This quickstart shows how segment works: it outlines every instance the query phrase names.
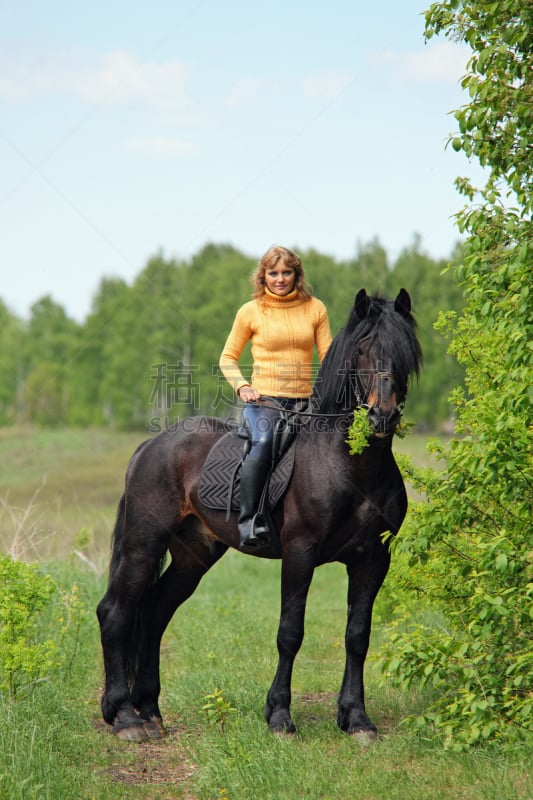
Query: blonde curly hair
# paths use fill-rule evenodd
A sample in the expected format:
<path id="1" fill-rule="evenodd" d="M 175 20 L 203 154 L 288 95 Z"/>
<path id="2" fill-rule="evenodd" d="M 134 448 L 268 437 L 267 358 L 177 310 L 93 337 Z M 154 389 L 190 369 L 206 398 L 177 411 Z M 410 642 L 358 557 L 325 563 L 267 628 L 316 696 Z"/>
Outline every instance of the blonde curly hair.
<path id="1" fill-rule="evenodd" d="M 266 284 L 265 273 L 269 270 L 277 266 L 281 260 L 285 266 L 293 269 L 295 273 L 295 281 L 294 288 L 298 291 L 298 295 L 305 300 L 309 300 L 312 294 L 312 289 L 305 281 L 304 271 L 300 257 L 293 251 L 288 248 L 277 245 L 272 245 L 260 259 L 256 268 L 251 277 L 252 284 L 254 289 L 253 295 L 253 299 L 261 300 L 265 296 Z"/>

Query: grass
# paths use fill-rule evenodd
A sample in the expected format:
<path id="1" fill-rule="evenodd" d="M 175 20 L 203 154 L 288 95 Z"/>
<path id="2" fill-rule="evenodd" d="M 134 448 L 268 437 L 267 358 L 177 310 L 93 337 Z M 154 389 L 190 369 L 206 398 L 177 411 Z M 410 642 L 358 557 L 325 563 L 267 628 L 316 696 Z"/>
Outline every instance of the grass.
<path id="1" fill-rule="evenodd" d="M 92 555 L 107 557 L 109 537 L 114 521 L 117 503 L 122 491 L 126 466 L 135 448 L 143 438 L 140 433 L 119 433 L 102 430 L 54 430 L 29 427 L 25 428 L 0 428 L 0 550 L 9 551 L 19 527 L 25 545 L 29 548 L 24 557 L 48 560 L 64 556 L 71 552 L 78 532 L 82 527 L 89 531 L 93 544 Z"/>
<path id="2" fill-rule="evenodd" d="M 361 798 L 368 800 L 525 800 L 533 795 L 529 774 L 530 750 L 502 751 L 494 748 L 461 754 L 446 752 L 431 731 L 412 733 L 401 724 L 406 715 L 420 711 L 428 699 L 422 692 L 394 689 L 384 679 L 379 668 L 380 648 L 386 637 L 386 622 L 394 612 L 394 582 L 388 579 L 378 600 L 366 678 L 368 712 L 381 730 L 380 742 L 369 748 L 340 733 L 335 724 L 335 702 L 343 671 L 346 580 L 342 565 L 327 565 L 317 570 L 309 596 L 305 642 L 296 661 L 293 683 L 293 717 L 299 729 L 296 737 L 277 737 L 269 734 L 261 713 L 276 664 L 275 642 L 279 605 L 279 563 L 258 560 L 230 552 L 206 577 L 193 597 L 175 614 L 163 642 L 161 707 L 170 733 L 166 740 L 136 746 L 113 738 L 101 721 L 98 704 L 102 688 L 102 664 L 94 609 L 105 588 L 104 570 L 92 570 L 90 564 L 106 564 L 109 534 L 127 460 L 141 437 L 97 431 L 74 432 L 1 431 L 0 494 L 15 498 L 21 509 L 30 503 L 44 473 L 48 479 L 26 522 L 29 537 L 54 506 L 54 533 L 38 556 L 64 593 L 77 583 L 84 612 L 79 614 L 79 626 L 71 625 L 64 647 L 66 657 L 63 666 L 28 698 L 11 706 L 0 694 L 0 800 L 113 800 L 126 796 L 132 800 L 256 800 Z M 203 707 L 207 696 L 220 690 L 232 712 L 213 725 Z M 57 635 L 63 612 L 60 602 L 39 621 L 42 636 Z M 96 533 L 86 549 L 89 564 L 72 555 L 80 526 Z M 5 509 L 0 532 L 3 545 L 9 540 L 11 517 Z M 10 460 L 14 465 L 12 482 L 8 467 Z"/>

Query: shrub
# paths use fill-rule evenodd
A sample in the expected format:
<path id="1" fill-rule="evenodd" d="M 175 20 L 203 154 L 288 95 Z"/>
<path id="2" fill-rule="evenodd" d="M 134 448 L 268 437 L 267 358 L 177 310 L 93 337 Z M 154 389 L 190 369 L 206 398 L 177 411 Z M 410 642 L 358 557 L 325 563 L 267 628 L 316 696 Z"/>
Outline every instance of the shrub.
<path id="1" fill-rule="evenodd" d="M 491 739 L 514 739 L 527 728 L 533 713 L 533 558 L 531 524 L 533 476 L 531 454 L 533 364 L 531 340 L 532 319 L 531 264 L 533 257 L 533 193 L 533 157 L 531 117 L 532 9 L 515 0 L 487 4 L 476 0 L 450 0 L 432 5 L 426 15 L 426 36 L 444 31 L 448 36 L 465 40 L 474 51 L 461 85 L 469 92 L 470 103 L 454 113 L 460 127 L 452 146 L 477 159 L 486 170 L 487 184 L 478 190 L 465 178 L 456 182 L 470 204 L 456 216 L 461 232 L 468 233 L 463 264 L 454 268 L 466 300 L 462 316 L 444 315 L 437 325 L 451 338 L 450 352 L 465 369 L 465 386 L 451 395 L 456 413 L 456 436 L 448 445 L 432 444 L 443 466 L 442 472 L 418 472 L 403 464 L 419 491 L 425 491 L 429 502 L 418 504 L 393 546 L 409 556 L 413 568 L 408 580 L 434 608 L 441 610 L 443 622 L 439 627 L 418 624 L 393 635 L 386 666 L 398 682 L 432 683 L 437 693 L 434 705 L 418 721 L 422 725 L 432 722 L 444 733 L 447 745 L 456 749 Z"/>
<path id="2" fill-rule="evenodd" d="M 41 573 L 37 567 L 13 560 L 10 556 L 2 556 L 0 560 L 0 581 L 4 590 L 0 599 L 0 690 L 8 693 L 11 702 L 24 696 L 51 673 L 59 665 L 58 650 L 53 640 L 38 641 L 37 622 L 40 613 L 50 602 L 56 591 L 56 585 L 50 577 Z"/>

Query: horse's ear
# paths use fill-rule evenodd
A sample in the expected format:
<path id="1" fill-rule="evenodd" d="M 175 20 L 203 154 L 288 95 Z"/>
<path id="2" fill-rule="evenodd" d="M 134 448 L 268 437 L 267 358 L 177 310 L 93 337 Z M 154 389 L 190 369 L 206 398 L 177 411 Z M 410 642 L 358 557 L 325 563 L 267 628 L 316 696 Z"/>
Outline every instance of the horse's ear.
<path id="1" fill-rule="evenodd" d="M 366 317 L 368 313 L 370 304 L 370 300 L 367 294 L 365 289 L 360 289 L 355 298 L 354 305 L 354 309 L 358 317 L 362 319 Z"/>
<path id="2" fill-rule="evenodd" d="M 408 316 L 411 310 L 411 300 L 409 294 L 403 287 L 399 293 L 394 302 L 395 311 L 404 316 Z"/>

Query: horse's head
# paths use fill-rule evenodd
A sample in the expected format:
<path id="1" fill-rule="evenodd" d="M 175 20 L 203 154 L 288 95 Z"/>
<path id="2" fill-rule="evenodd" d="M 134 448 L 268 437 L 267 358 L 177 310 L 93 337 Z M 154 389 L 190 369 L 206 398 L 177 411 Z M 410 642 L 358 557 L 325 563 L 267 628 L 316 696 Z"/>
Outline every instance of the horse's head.
<path id="1" fill-rule="evenodd" d="M 357 405 L 367 408 L 369 421 L 376 437 L 385 437 L 393 434 L 401 419 L 401 410 L 406 398 L 408 381 L 411 374 L 418 373 L 421 354 L 415 332 L 415 323 L 411 313 L 411 300 L 406 290 L 402 288 L 394 302 L 370 296 L 362 288 L 356 296 L 347 330 L 352 332 L 354 353 L 351 359 L 351 365 L 354 397 Z"/>
<path id="2" fill-rule="evenodd" d="M 411 312 L 411 301 L 408 293 L 402 289 L 394 301 L 388 301 L 380 297 L 371 297 L 362 288 L 357 294 L 346 325 L 336 336 L 323 362 L 313 393 L 313 406 L 319 412 L 333 416 L 348 412 L 358 407 L 368 408 L 368 417 L 375 435 L 381 437 L 392 435 L 400 421 L 401 409 L 406 398 L 410 375 L 418 374 L 421 361 L 421 352 L 416 333 L 416 324 Z"/>

